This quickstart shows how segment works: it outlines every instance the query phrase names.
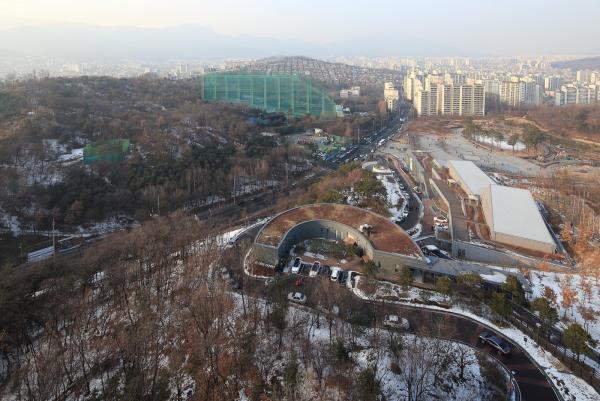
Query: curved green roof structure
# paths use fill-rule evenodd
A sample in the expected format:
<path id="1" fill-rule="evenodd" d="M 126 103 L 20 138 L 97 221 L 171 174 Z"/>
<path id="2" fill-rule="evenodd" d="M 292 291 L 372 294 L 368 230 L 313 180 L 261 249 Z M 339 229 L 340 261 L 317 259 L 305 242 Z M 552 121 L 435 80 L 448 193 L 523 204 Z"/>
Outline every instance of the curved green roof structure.
<path id="1" fill-rule="evenodd" d="M 243 103 L 267 112 L 282 112 L 295 117 L 307 115 L 327 117 L 336 117 L 336 105 L 323 89 L 309 80 L 292 75 L 257 73 L 224 73 L 206 73 L 203 78 L 203 98 L 207 101 L 218 101 L 234 103 Z"/>

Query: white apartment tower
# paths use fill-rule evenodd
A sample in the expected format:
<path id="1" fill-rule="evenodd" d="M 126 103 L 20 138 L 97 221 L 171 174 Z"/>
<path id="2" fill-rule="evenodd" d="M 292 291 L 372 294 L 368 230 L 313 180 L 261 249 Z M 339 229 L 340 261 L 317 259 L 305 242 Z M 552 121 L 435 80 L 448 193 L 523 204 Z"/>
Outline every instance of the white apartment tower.
<path id="1" fill-rule="evenodd" d="M 484 116 L 485 112 L 485 92 L 483 84 L 479 83 L 475 83 L 467 85 L 441 84 L 431 83 L 426 88 L 427 90 L 415 92 L 414 105 L 418 115 L 423 116 L 446 115 L 473 116 Z"/>
<path id="2" fill-rule="evenodd" d="M 514 77 L 509 80 L 501 81 L 499 87 L 499 94 L 501 102 L 514 107 L 525 104 L 532 105 L 539 105 L 542 101 L 542 89 L 535 79 L 527 77 L 524 78 Z"/>
<path id="3" fill-rule="evenodd" d="M 399 99 L 399 91 L 395 88 L 394 84 L 390 82 L 386 82 L 384 85 L 384 99 L 387 105 L 388 110 L 393 111 L 397 110 L 398 103 Z"/>
<path id="4" fill-rule="evenodd" d="M 590 70 L 578 70 L 576 73 L 576 80 L 581 83 L 593 83 L 592 80 L 592 75 L 594 73 Z"/>
<path id="5" fill-rule="evenodd" d="M 408 100 L 412 101 L 416 92 L 423 89 L 424 80 L 423 75 L 413 71 L 404 77 L 404 97 Z"/>

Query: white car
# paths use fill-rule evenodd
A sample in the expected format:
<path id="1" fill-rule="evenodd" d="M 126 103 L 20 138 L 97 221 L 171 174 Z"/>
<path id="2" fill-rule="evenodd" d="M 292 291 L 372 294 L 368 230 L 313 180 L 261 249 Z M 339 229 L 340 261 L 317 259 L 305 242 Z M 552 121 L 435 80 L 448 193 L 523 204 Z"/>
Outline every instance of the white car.
<path id="1" fill-rule="evenodd" d="M 446 231 L 448 230 L 448 226 L 447 224 L 437 223 L 435 225 L 436 230 L 442 230 Z"/>
<path id="2" fill-rule="evenodd" d="M 342 271 L 342 269 L 338 267 L 332 267 L 331 269 L 331 273 L 330 277 L 331 281 L 338 281 L 340 275 Z"/>
<path id="3" fill-rule="evenodd" d="M 386 315 L 384 319 L 383 324 L 388 327 L 396 328 L 406 330 L 408 330 L 410 327 L 409 323 L 407 319 L 399 316 L 397 315 Z"/>
<path id="4" fill-rule="evenodd" d="M 307 299 L 306 295 L 303 294 L 299 292 L 296 292 L 292 293 L 292 292 L 288 294 L 288 300 L 294 302 L 303 304 L 306 303 Z"/>
<path id="5" fill-rule="evenodd" d="M 292 267 L 291 272 L 294 274 L 298 274 L 301 268 L 302 264 L 301 259 L 297 257 L 294 261 Z"/>
<path id="6" fill-rule="evenodd" d="M 321 269 L 320 263 L 319 262 L 315 262 L 312 266 L 309 273 L 309 277 L 316 277 L 319 273 Z"/>

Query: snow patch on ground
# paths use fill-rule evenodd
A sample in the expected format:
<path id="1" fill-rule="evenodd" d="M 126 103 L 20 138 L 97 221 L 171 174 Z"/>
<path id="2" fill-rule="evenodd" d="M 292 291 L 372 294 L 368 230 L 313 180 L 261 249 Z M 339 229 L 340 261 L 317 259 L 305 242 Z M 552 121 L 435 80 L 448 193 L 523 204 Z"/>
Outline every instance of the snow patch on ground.
<path id="1" fill-rule="evenodd" d="M 17 217 L 9 214 L 3 209 L 0 206 L 0 229 L 4 229 L 9 232 L 10 232 L 14 235 L 18 235 L 21 233 L 21 229 L 20 224 Z"/>
<path id="2" fill-rule="evenodd" d="M 507 140 L 503 140 L 499 142 L 494 138 L 490 136 L 478 135 L 473 135 L 473 139 L 478 142 L 487 144 L 497 148 L 499 147 L 504 150 L 513 150 L 513 146 L 509 145 Z M 519 141 L 515 144 L 514 149 L 516 151 L 522 151 L 526 149 L 525 144 Z"/>
<path id="3" fill-rule="evenodd" d="M 540 297 L 544 297 L 544 291 L 546 287 L 551 288 L 556 295 L 557 310 L 560 318 L 563 318 L 567 321 L 559 323 L 559 328 L 566 328 L 570 322 L 576 322 L 585 327 L 586 323 L 582 316 L 582 304 L 585 308 L 589 308 L 596 317 L 596 320 L 588 322 L 588 329 L 591 336 L 596 340 L 600 340 L 600 321 L 597 317 L 600 312 L 600 281 L 596 281 L 594 277 L 588 277 L 578 274 L 532 271 L 530 274 L 530 280 L 532 287 L 532 294 L 534 298 Z M 566 311 L 563 303 L 562 289 L 567 286 L 574 292 L 576 300 L 571 308 Z M 584 289 L 587 285 L 589 291 L 586 296 Z M 600 352 L 600 345 L 595 348 Z"/>
<path id="4" fill-rule="evenodd" d="M 501 284 L 506 282 L 507 277 L 506 275 L 499 272 L 494 272 L 491 274 L 479 274 L 480 277 L 484 280 L 488 282 L 496 283 Z"/>
<path id="5" fill-rule="evenodd" d="M 377 179 L 383 184 L 386 190 L 387 195 L 387 199 L 389 206 L 388 210 L 391 215 L 390 219 L 393 221 L 401 221 L 403 218 L 403 214 L 408 204 L 408 202 L 401 189 L 397 180 L 391 176 L 387 175 L 377 175 Z M 400 207 L 398 207 L 398 203 L 402 203 Z"/>
<path id="6" fill-rule="evenodd" d="M 70 153 L 63 154 L 58 157 L 58 161 L 63 162 L 72 162 L 77 161 L 83 159 L 84 152 L 84 148 L 80 148 L 76 149 L 72 149 Z"/>

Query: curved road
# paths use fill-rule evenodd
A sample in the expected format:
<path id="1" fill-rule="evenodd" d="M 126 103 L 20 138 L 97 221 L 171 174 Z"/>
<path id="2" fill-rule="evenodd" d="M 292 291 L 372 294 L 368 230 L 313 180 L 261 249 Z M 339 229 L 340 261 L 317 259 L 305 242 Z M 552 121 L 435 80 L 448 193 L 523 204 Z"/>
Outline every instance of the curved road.
<path id="1" fill-rule="evenodd" d="M 349 291 L 343 291 L 347 294 L 348 304 L 353 301 L 372 306 L 373 317 L 381 319 L 387 314 L 396 314 L 407 318 L 411 325 L 411 331 L 466 343 L 491 355 L 502 362 L 513 373 L 521 394 L 521 401 L 563 401 L 555 392 L 549 380 L 535 362 L 521 347 L 494 330 L 464 316 L 453 313 L 409 306 L 362 300 Z M 497 335 L 512 343 L 513 349 L 510 356 L 500 356 L 488 345 L 482 345 L 478 340 L 478 334 L 483 330 L 493 331 Z M 242 279 L 244 290 L 263 295 L 264 287 L 263 280 L 249 278 Z M 308 306 L 315 306 L 310 303 L 316 280 L 327 280 L 327 277 L 319 277 L 313 278 L 303 277 L 305 284 L 300 291 L 308 295 Z M 237 244 L 244 248 L 251 242 L 256 234 L 256 227 L 247 234 L 239 237 Z M 294 280 L 288 280 L 291 291 L 298 290 L 294 285 Z M 240 266 L 234 273 L 238 275 L 244 275 Z M 247 249 L 238 249 L 241 255 L 245 255 Z"/>

